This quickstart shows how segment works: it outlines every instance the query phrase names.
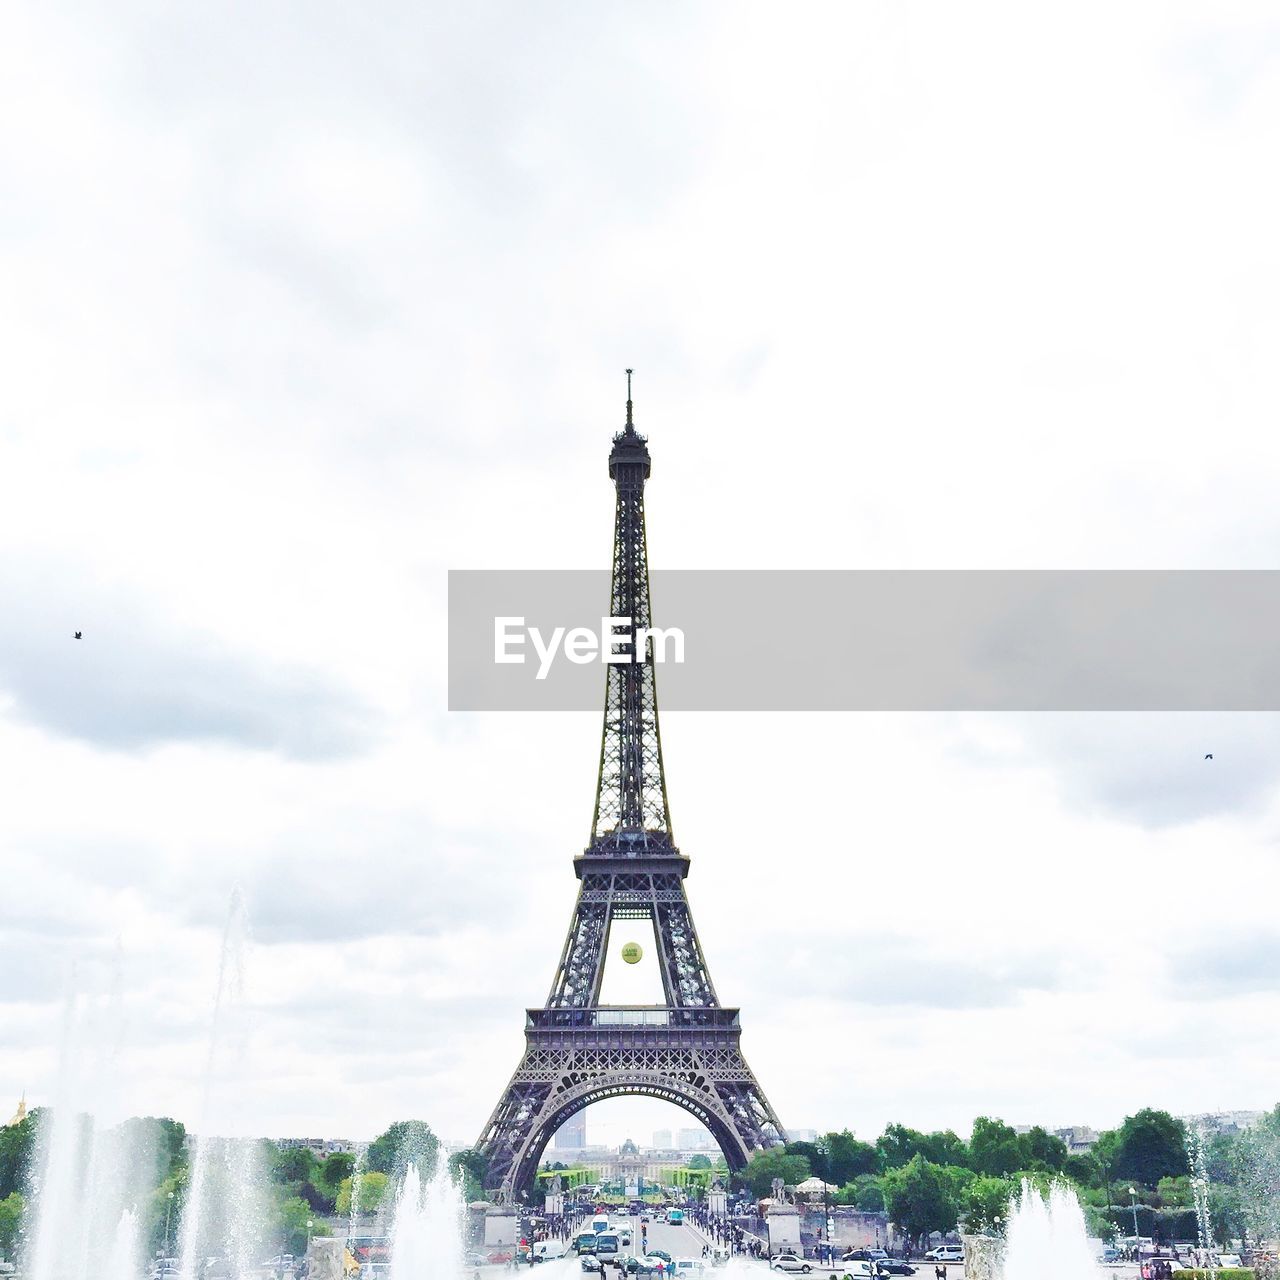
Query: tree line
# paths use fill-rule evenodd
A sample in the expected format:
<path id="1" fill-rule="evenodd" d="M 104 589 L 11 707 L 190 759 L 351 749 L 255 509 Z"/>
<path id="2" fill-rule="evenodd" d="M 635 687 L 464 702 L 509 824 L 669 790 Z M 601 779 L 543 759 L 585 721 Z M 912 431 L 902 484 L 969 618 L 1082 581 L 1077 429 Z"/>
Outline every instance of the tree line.
<path id="1" fill-rule="evenodd" d="M 1170 1113 L 1146 1107 L 1100 1135 L 1090 1151 L 1071 1153 L 1061 1139 L 1038 1125 L 1021 1134 L 1001 1119 L 978 1116 L 967 1141 L 951 1130 L 924 1132 L 892 1123 L 872 1142 L 860 1140 L 848 1130 L 824 1134 L 817 1142 L 794 1142 L 756 1154 L 737 1178 L 738 1185 L 760 1198 L 768 1195 L 776 1177 L 791 1187 L 814 1175 L 836 1188 L 828 1202 L 886 1214 L 912 1239 L 962 1228 L 972 1232 L 998 1231 L 1024 1178 L 1042 1186 L 1057 1178 L 1074 1185 L 1092 1234 L 1107 1237 L 1132 1233 L 1135 1209 L 1140 1234 L 1163 1240 L 1196 1238 L 1191 1149 L 1196 1138 Z M 1214 1134 L 1204 1140 L 1202 1158 L 1213 1230 L 1220 1240 L 1273 1237 L 1280 1227 L 1273 1195 L 1264 1193 L 1280 1172 L 1280 1109 L 1278 1105 L 1256 1128 L 1240 1133 Z"/>

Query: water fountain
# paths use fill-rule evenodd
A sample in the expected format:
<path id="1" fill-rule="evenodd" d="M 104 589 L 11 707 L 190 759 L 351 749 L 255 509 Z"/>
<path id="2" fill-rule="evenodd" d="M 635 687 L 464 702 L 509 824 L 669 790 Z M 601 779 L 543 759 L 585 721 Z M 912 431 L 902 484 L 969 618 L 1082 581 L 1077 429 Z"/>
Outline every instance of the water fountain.
<path id="1" fill-rule="evenodd" d="M 156 1128 L 132 1122 L 105 1128 L 100 1118 L 121 1112 L 123 1100 L 118 1066 L 121 1029 L 121 964 L 118 956 L 105 979 L 75 973 L 65 1002 L 58 1081 L 52 1105 L 39 1130 L 23 1231 L 30 1280 L 81 1280 L 108 1274 L 114 1280 L 135 1280 L 143 1264 L 145 1227 L 142 1208 L 155 1186 L 159 1157 Z M 190 1179 L 178 1218 L 183 1280 L 199 1280 L 199 1262 L 211 1252 L 227 1258 L 235 1275 L 248 1275 L 258 1261 L 261 1216 L 254 1143 L 246 1138 L 202 1137 L 196 1140 Z M 246 936 L 244 906 L 238 894 L 233 897 L 223 941 L 217 994 L 205 1076 L 201 1129 L 204 1134 L 235 1117 L 221 1086 L 233 1076 L 243 1043 L 243 971 Z"/>
<path id="2" fill-rule="evenodd" d="M 1216 1252 L 1209 1203 L 1209 1182 L 1207 1168 L 1207 1136 L 1201 1124 L 1197 1121 L 1188 1128 L 1187 1142 L 1196 1216 L 1199 1254 L 1209 1280 L 1216 1280 Z"/>
<path id="3" fill-rule="evenodd" d="M 29 1280 L 139 1280 L 144 1273 L 148 1233 L 159 1234 L 154 1218 L 157 1181 L 164 1176 L 159 1160 L 157 1126 L 134 1121 L 104 1129 L 97 1118 L 122 1111 L 117 1044 L 124 1020 L 120 1012 L 120 967 L 118 959 L 108 981 L 95 989 L 81 977 L 73 978 L 64 1009 L 59 1078 L 54 1103 L 41 1126 L 23 1232 Z M 248 930 L 244 902 L 238 892 L 232 898 L 223 935 L 196 1137 L 191 1141 L 188 1177 L 165 1202 L 165 1242 L 170 1239 L 168 1211 L 175 1208 L 179 1280 L 205 1280 L 205 1260 L 215 1256 L 234 1280 L 258 1280 L 262 1259 L 279 1242 L 267 1239 L 266 1174 L 257 1137 L 238 1131 L 249 1036 L 245 983 Z M 442 1154 L 426 1182 L 416 1163 L 408 1163 L 391 1206 L 379 1208 L 393 1241 L 391 1280 L 453 1279 L 463 1272 L 463 1205 L 461 1192 Z M 368 1152 L 360 1151 L 353 1175 L 350 1227 L 355 1233 Z M 340 1276 L 341 1244 L 331 1241 L 326 1257 Z"/>
<path id="4" fill-rule="evenodd" d="M 46 1114 L 38 1136 L 24 1231 L 28 1270 L 32 1280 L 60 1280 L 101 1273 L 116 1262 L 137 1258 L 140 1236 L 137 1202 L 148 1189 L 147 1170 L 154 1162 L 153 1137 L 134 1126 L 101 1127 L 96 1117 L 119 1108 L 120 965 L 118 956 L 104 974 L 72 973 L 64 1008 L 58 1078 L 53 1108 Z M 126 1275 L 137 1274 L 135 1262 Z"/>
<path id="5" fill-rule="evenodd" d="M 238 1099 L 245 1069 L 248 1026 L 245 996 L 245 966 L 248 943 L 247 913 L 239 891 L 232 894 L 222 945 L 205 1071 L 199 1131 L 193 1146 L 190 1179 L 182 1210 L 179 1233 L 180 1280 L 200 1280 L 200 1262 L 211 1255 L 223 1259 L 235 1276 L 247 1276 L 253 1269 L 264 1243 L 265 1214 L 262 1199 L 262 1175 L 253 1138 L 238 1131 Z"/>
<path id="6" fill-rule="evenodd" d="M 391 1280 L 429 1280 L 434 1277 L 456 1277 L 463 1273 L 462 1228 L 464 1207 L 460 1189 L 450 1173 L 446 1160 L 440 1156 L 431 1180 L 424 1187 L 417 1165 L 409 1163 L 397 1195 L 391 1232 L 392 1242 Z"/>
<path id="7" fill-rule="evenodd" d="M 1010 1207 L 1003 1263 L 1004 1280 L 1091 1280 L 1101 1274 L 1090 1245 L 1083 1212 L 1073 1190 L 1064 1183 L 1053 1183 L 1046 1197 L 1024 1180 L 1020 1194 Z"/>

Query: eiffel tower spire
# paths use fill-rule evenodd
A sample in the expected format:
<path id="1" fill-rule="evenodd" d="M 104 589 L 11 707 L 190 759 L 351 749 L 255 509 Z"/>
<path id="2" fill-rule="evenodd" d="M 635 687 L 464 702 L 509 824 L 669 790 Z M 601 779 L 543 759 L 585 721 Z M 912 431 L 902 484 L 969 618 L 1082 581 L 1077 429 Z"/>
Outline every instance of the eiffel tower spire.
<path id="1" fill-rule="evenodd" d="M 629 657 L 631 661 L 607 665 L 605 706 L 596 796 L 591 835 L 593 850 L 610 846 L 632 854 L 658 843 L 671 844 L 670 814 L 663 768 L 652 645 L 648 639 L 638 651 L 636 631 L 652 625 L 644 508 L 644 487 L 652 467 L 646 439 L 635 430 L 631 392 L 632 369 L 627 369 L 628 389 L 625 429 L 614 437 L 608 472 L 616 487 L 616 500 L 610 605 L 610 617 L 630 619 L 627 627 L 616 632 L 615 652 Z"/>

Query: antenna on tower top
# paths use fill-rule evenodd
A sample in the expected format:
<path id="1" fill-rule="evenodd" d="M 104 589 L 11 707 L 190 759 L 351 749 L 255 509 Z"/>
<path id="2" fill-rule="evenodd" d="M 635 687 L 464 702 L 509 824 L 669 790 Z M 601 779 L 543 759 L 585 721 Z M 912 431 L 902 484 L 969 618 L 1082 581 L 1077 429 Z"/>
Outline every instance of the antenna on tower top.
<path id="1" fill-rule="evenodd" d="M 627 367 L 626 372 L 627 378 L 627 417 L 626 424 L 628 428 L 633 427 L 632 404 L 632 379 L 633 369 Z"/>

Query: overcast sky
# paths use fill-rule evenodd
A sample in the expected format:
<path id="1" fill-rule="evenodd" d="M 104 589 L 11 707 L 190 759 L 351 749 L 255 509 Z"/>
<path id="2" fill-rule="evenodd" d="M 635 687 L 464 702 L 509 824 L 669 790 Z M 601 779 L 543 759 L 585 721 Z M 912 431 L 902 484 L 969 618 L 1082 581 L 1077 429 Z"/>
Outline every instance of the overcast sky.
<path id="1" fill-rule="evenodd" d="M 588 835 L 600 723 L 595 715 L 449 715 L 444 702 L 447 569 L 605 566 L 612 532 L 606 457 L 634 365 L 637 420 L 655 455 L 649 500 L 651 562 L 663 568 L 1276 568 L 1280 313 L 1280 25 L 1270 4 L 749 4 L 735 2 L 11 7 L 0 48 L 0 1096 L 52 1099 L 67 988 L 105 992 L 120 969 L 118 1110 L 172 1114 L 197 1125 L 223 919 L 238 884 L 253 934 L 245 976 L 254 1021 L 236 1110 L 256 1133 L 366 1137 L 407 1115 L 467 1141 L 477 1135 L 522 1049 L 522 1009 L 545 998 L 577 888 L 570 861 Z M 966 1130 L 980 1112 L 1019 1122 L 1110 1124 L 1144 1104 L 1184 1111 L 1276 1103 L 1280 732 L 1274 716 L 684 715 L 663 722 L 675 837 L 693 862 L 688 891 L 721 999 L 743 1007 L 745 1051 L 785 1123 L 877 1133 L 888 1120 Z M 614 1103 L 592 1132 L 607 1141 L 682 1123 L 644 1104 Z"/>

